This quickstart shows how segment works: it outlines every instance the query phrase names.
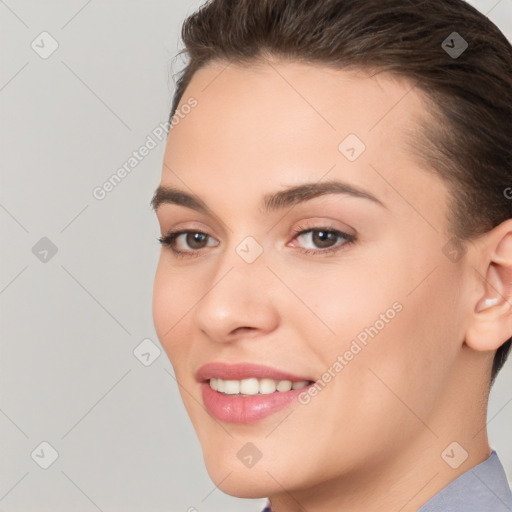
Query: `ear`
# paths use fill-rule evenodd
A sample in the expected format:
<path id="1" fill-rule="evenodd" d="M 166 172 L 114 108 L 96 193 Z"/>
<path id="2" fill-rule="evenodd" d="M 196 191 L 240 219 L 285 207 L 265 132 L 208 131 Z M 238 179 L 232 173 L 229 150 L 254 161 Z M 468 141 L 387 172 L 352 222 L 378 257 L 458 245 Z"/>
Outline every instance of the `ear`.
<path id="1" fill-rule="evenodd" d="M 478 287 L 479 295 L 471 315 L 470 324 L 466 333 L 466 344 L 475 350 L 482 351 L 495 351 L 512 336 L 512 219 L 509 219 L 493 229 L 478 240 L 476 247 L 479 252 L 478 261 L 478 268 L 474 269 L 480 282 Z"/>

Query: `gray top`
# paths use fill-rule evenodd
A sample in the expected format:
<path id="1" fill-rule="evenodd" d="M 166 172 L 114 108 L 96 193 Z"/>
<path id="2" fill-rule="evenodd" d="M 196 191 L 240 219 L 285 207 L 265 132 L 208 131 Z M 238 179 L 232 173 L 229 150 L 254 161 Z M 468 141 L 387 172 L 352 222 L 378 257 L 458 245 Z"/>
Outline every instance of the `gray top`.
<path id="1" fill-rule="evenodd" d="M 504 469 L 494 449 L 488 459 L 465 472 L 435 495 L 424 505 L 417 512 L 512 512 L 512 495 Z"/>
<path id="2" fill-rule="evenodd" d="M 512 495 L 505 472 L 496 452 L 493 450 L 488 459 L 465 472 L 435 495 L 417 511 L 419 512 L 512 512 Z M 262 512 L 271 512 L 271 506 L 267 505 Z"/>

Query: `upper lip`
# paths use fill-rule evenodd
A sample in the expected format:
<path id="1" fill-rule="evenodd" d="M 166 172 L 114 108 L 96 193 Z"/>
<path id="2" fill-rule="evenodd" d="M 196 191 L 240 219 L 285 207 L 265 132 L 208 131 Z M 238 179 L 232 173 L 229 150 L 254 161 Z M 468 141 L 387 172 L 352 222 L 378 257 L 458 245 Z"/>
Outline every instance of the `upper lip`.
<path id="1" fill-rule="evenodd" d="M 250 378 L 268 378 L 276 380 L 305 381 L 312 381 L 316 380 L 306 376 L 298 376 L 286 371 L 267 366 L 249 363 L 239 363 L 235 364 L 220 362 L 212 362 L 204 365 L 199 368 L 196 373 L 196 379 L 200 382 L 209 380 L 211 378 L 220 378 L 224 380 L 240 380 Z"/>

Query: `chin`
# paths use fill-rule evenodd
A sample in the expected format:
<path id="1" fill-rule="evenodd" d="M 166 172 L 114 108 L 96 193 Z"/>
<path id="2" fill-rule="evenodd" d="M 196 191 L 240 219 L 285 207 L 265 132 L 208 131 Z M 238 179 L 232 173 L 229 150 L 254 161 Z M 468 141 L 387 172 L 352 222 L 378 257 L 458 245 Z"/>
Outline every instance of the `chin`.
<path id="1" fill-rule="evenodd" d="M 231 482 L 227 485 L 224 483 L 217 487 L 224 493 L 234 497 L 246 499 L 262 499 L 267 498 L 271 495 L 276 493 L 275 482 L 273 487 L 259 485 L 257 482 L 251 480 L 239 481 L 241 482 L 235 481 Z"/>
<path id="2" fill-rule="evenodd" d="M 283 486 L 287 488 L 291 483 L 286 481 L 282 474 L 278 474 L 277 468 L 270 468 L 265 464 L 263 460 L 258 461 L 253 467 L 248 468 L 243 465 L 234 454 L 234 460 L 230 461 L 216 453 L 209 456 L 205 456 L 205 463 L 208 474 L 215 485 L 223 492 L 234 497 L 250 499 L 255 499 L 266 498 L 271 495 L 282 491 Z"/>

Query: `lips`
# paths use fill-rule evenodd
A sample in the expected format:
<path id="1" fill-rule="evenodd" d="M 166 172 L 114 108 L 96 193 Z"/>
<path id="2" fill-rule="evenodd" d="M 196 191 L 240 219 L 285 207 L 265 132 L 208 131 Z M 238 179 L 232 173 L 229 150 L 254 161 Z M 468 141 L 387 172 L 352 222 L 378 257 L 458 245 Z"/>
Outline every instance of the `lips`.
<path id="1" fill-rule="evenodd" d="M 282 370 L 266 366 L 247 363 L 229 364 L 218 362 L 213 362 L 200 367 L 196 374 L 204 404 L 209 413 L 218 420 L 232 423 L 247 424 L 254 423 L 277 412 L 287 406 L 293 405 L 299 395 L 308 387 L 314 385 L 314 379 L 309 376 L 298 375 Z M 289 389 L 289 382 L 286 391 L 280 391 L 261 393 L 250 395 L 246 395 L 242 393 L 227 394 L 216 389 L 217 381 L 231 382 L 232 385 L 235 381 L 248 382 L 248 379 L 253 380 L 257 379 L 261 382 L 273 380 L 277 382 L 290 381 L 294 383 L 302 383 L 303 388 L 297 389 Z M 210 379 L 216 382 L 212 389 Z M 306 381 L 311 383 L 306 387 Z"/>

